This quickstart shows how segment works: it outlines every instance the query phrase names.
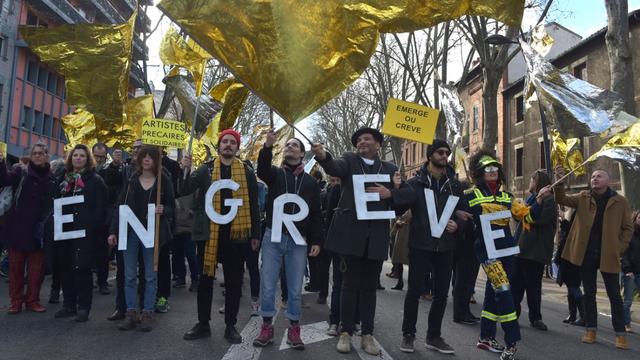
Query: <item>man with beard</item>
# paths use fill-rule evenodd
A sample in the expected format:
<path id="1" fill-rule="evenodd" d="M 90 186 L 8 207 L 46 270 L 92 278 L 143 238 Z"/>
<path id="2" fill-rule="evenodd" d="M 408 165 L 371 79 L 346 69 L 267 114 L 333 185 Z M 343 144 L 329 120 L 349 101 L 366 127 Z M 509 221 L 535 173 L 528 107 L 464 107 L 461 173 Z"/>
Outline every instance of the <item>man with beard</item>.
<path id="1" fill-rule="evenodd" d="M 197 245 L 202 271 L 197 293 L 198 323 L 183 336 L 186 341 L 211 336 L 210 323 L 214 279 L 217 260 L 222 261 L 225 281 L 225 321 L 226 327 L 224 336 L 227 341 L 234 344 L 241 343 L 242 339 L 236 328 L 241 292 L 245 251 L 250 241 L 254 252 L 258 249 L 260 242 L 260 221 L 257 180 L 252 169 L 236 157 L 241 142 L 240 134 L 231 128 L 220 132 L 218 143 L 218 157 L 202 166 L 185 178 L 180 178 L 179 185 L 180 195 L 184 196 L 197 191 L 192 232 L 192 236 Z M 225 186 L 213 194 L 213 211 L 223 217 L 234 209 L 227 205 L 227 200 L 242 199 L 242 205 L 236 207 L 237 213 L 231 222 L 222 225 L 208 219 L 206 211 L 205 196 L 211 184 L 228 178 L 240 186 L 235 192 Z M 190 155 L 182 158 L 182 168 L 189 174 L 192 164 Z"/>
<path id="2" fill-rule="evenodd" d="M 330 176 L 340 177 L 342 185 L 342 194 L 329 230 L 325 248 L 340 257 L 340 264 L 334 264 L 344 269 L 341 308 L 342 331 L 336 349 L 343 354 L 351 351 L 351 337 L 354 331 L 354 322 L 359 299 L 360 313 L 362 324 L 362 349 L 369 354 L 378 355 L 381 351 L 372 338 L 376 305 L 376 290 L 383 261 L 388 257 L 389 233 L 389 219 L 359 220 L 357 216 L 354 176 L 361 175 L 388 175 L 390 181 L 383 185 L 367 183 L 366 192 L 379 194 L 380 201 L 369 201 L 364 205 L 372 212 L 388 211 L 392 204 L 392 176 L 396 175 L 398 168 L 394 164 L 380 160 L 378 153 L 384 138 L 378 130 L 370 128 L 361 128 L 352 135 L 351 140 L 358 153 L 348 152 L 339 159 L 335 159 L 325 151 L 322 144 L 313 144 L 312 149 L 318 162 Z"/>
<path id="3" fill-rule="evenodd" d="M 429 314 L 426 347 L 444 354 L 453 354 L 454 350 L 441 338 L 441 326 L 446 307 L 453 264 L 453 254 L 463 221 L 455 219 L 455 210 L 461 206 L 459 200 L 463 193 L 460 183 L 455 179 L 455 172 L 448 164 L 448 158 L 451 153 L 449 145 L 443 140 L 435 139 L 427 151 L 427 160 L 416 176 L 408 180 L 409 187 L 403 189 L 394 194 L 394 203 L 399 206 L 410 208 L 413 216 L 410 226 L 409 241 L 409 266 L 408 289 L 404 302 L 403 339 L 400 350 L 409 353 L 413 353 L 420 296 L 424 293 L 425 279 L 432 268 L 434 295 Z"/>
<path id="4" fill-rule="evenodd" d="M 304 144 L 297 138 L 289 139 L 283 148 L 284 161 L 281 167 L 272 166 L 272 147 L 276 140 L 276 133 L 270 132 L 264 145 L 259 154 L 257 171 L 259 178 L 265 182 L 269 189 L 266 207 L 266 222 L 267 226 L 262 243 L 261 292 L 262 296 L 261 313 L 264 321 L 259 335 L 253 342 L 254 346 L 263 347 L 273 343 L 274 332 L 272 320 L 276 313 L 275 302 L 275 293 L 282 261 L 284 257 L 288 294 L 286 317 L 291 321 L 287 333 L 287 343 L 295 349 L 304 350 L 299 322 L 301 314 L 302 285 L 307 259 L 307 253 L 312 257 L 319 255 L 322 236 L 322 223 L 320 197 L 320 189 L 315 179 L 304 171 L 303 159 L 305 152 Z M 274 209 L 275 200 L 284 194 L 296 194 L 308 205 L 309 214 L 303 219 L 294 223 L 295 228 L 302 238 L 297 238 L 283 224 L 274 226 L 282 226 L 282 234 L 279 240 L 273 238 L 272 222 L 275 217 L 273 212 L 282 211 L 284 216 L 300 213 L 301 209 L 296 203 L 285 203 L 283 209 Z"/>

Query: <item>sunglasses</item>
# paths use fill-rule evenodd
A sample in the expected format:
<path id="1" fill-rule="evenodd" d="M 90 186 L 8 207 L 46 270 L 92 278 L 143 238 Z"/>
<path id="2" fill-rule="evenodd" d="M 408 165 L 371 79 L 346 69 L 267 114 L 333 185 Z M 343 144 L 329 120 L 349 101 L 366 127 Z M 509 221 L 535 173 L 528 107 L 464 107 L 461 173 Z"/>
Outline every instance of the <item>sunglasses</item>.
<path id="1" fill-rule="evenodd" d="M 488 166 L 484 168 L 484 171 L 485 173 L 498 172 L 499 168 L 495 166 Z"/>
<path id="2" fill-rule="evenodd" d="M 446 150 L 438 150 L 434 152 L 438 154 L 441 156 L 448 156 L 452 153 L 450 151 Z"/>

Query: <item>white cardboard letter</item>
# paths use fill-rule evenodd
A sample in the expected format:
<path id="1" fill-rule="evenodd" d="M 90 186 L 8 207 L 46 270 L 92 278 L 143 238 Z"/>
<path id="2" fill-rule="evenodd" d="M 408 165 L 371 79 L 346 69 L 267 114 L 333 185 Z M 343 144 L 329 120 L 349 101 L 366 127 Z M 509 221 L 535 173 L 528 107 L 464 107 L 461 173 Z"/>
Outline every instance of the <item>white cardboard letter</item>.
<path id="1" fill-rule="evenodd" d="M 216 212 L 213 205 L 213 199 L 216 192 L 222 189 L 229 189 L 236 192 L 239 189 L 240 185 L 232 180 L 228 179 L 223 179 L 212 183 L 207 192 L 205 198 L 205 210 L 207 215 L 211 221 L 220 225 L 230 224 L 236 216 L 239 207 L 243 205 L 243 199 L 225 199 L 224 205 L 231 208 L 229 212 L 225 215 L 222 215 Z"/>
<path id="2" fill-rule="evenodd" d="M 83 194 L 78 196 L 67 197 L 56 199 L 54 201 L 54 241 L 61 241 L 86 237 L 85 229 L 66 232 L 63 231 L 63 224 L 68 223 L 74 223 L 74 218 L 73 214 L 63 215 L 62 210 L 63 206 L 75 204 L 79 204 L 84 202 L 84 198 Z"/>
<path id="3" fill-rule="evenodd" d="M 366 175 L 352 175 L 357 218 L 359 220 L 374 220 L 393 219 L 397 216 L 394 211 L 367 211 L 367 202 L 377 201 L 381 200 L 378 193 L 367 193 L 365 190 L 365 183 L 372 183 L 391 182 L 391 177 L 387 174 L 370 174 Z"/>
<path id="4" fill-rule="evenodd" d="M 306 218 L 309 213 L 309 208 L 306 202 L 299 196 L 295 194 L 288 193 L 279 196 L 274 200 L 273 209 L 273 215 L 271 229 L 271 242 L 276 243 L 280 243 L 281 241 L 283 223 L 297 245 L 307 245 L 305 240 L 298 230 L 294 223 L 296 221 L 300 221 Z M 284 206 L 288 203 L 295 203 L 301 210 L 295 214 L 284 214 Z"/>
<path id="5" fill-rule="evenodd" d="M 146 248 L 154 248 L 155 226 L 155 211 L 156 205 L 152 203 L 148 204 L 147 219 L 147 228 L 145 229 L 141 222 L 136 216 L 129 206 L 125 205 L 120 205 L 119 210 L 119 222 L 118 245 L 118 250 L 127 250 L 128 226 L 129 224 L 132 229 L 139 238 L 145 247 Z"/>
<path id="6" fill-rule="evenodd" d="M 480 219 L 483 236 L 488 258 L 493 259 L 514 255 L 519 253 L 519 246 L 510 247 L 498 250 L 495 245 L 495 240 L 505 237 L 504 231 L 502 229 L 494 230 L 491 229 L 491 221 L 502 219 L 510 219 L 512 215 L 510 211 L 501 211 L 494 213 L 480 215 Z"/>
<path id="7" fill-rule="evenodd" d="M 449 196 L 444 209 L 439 220 L 437 217 L 437 212 L 435 204 L 435 199 L 434 192 L 430 189 L 425 188 L 424 191 L 427 210 L 428 217 L 432 236 L 436 238 L 440 238 L 445 230 L 448 222 L 451 218 L 452 215 L 459 200 L 459 197 L 455 196 Z"/>

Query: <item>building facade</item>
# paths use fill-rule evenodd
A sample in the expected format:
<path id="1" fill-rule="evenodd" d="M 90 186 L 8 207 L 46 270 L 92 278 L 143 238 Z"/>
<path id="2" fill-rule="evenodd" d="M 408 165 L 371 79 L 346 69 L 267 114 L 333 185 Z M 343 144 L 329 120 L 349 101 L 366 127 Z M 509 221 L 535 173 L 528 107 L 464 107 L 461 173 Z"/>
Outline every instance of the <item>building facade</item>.
<path id="1" fill-rule="evenodd" d="M 52 27 L 64 24 L 95 23 L 107 23 L 116 24 L 125 22 L 132 14 L 137 5 L 135 0 L 5 0 L 1 3 L 9 3 L 14 12 L 8 13 L 8 20 L 12 25 L 13 54 L 11 72 L 8 78 L 9 87 L 6 111 L 0 111 L 0 119 L 2 123 L 4 140 L 8 145 L 9 156 L 20 157 L 36 142 L 43 142 L 49 146 L 52 157 L 64 156 L 65 137 L 61 124 L 62 117 L 73 110 L 65 101 L 66 97 L 63 77 L 38 59 L 30 50 L 27 43 L 19 37 L 17 25 Z M 140 33 L 149 31 L 150 20 L 140 11 L 136 23 L 136 34 L 134 38 L 133 57 L 134 63 L 147 58 L 148 49 L 141 40 Z M 130 92 L 134 94 L 135 88 L 143 87 L 143 77 L 141 69 L 133 64 L 130 80 Z"/>

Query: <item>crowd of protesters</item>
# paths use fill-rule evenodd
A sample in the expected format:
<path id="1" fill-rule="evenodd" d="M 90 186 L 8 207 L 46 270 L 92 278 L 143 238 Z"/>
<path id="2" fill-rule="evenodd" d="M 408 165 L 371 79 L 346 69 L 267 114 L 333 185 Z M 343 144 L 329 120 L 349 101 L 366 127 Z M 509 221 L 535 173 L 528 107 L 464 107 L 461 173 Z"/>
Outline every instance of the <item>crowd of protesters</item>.
<path id="1" fill-rule="evenodd" d="M 157 323 L 153 313 L 167 313 L 172 287 L 196 292 L 195 325 L 182 336 L 187 341 L 211 336 L 213 288 L 220 262 L 224 279 L 224 338 L 233 345 L 244 342 L 236 327 L 245 269 L 250 273 L 251 316 L 262 316 L 262 328 L 252 344 L 260 348 L 273 344 L 278 281 L 289 324 L 286 341 L 293 349 L 304 349 L 301 332 L 302 290 L 318 292 L 317 304 L 330 303 L 328 335 L 339 337 L 336 349 L 343 354 L 352 351 L 352 336 L 360 335 L 363 352 L 376 356 L 382 351 L 373 336 L 376 313 L 376 296 L 384 261 L 389 258 L 394 266 L 388 276 L 399 279 L 393 290 L 404 290 L 404 266 L 409 265 L 399 349 L 411 354 L 414 350 L 420 299 L 431 299 L 425 338 L 427 348 L 447 355 L 456 352 L 442 337 L 441 329 L 450 290 L 453 297 L 453 322 L 468 326 L 480 325 L 477 348 L 501 354 L 501 360 L 515 359 L 520 332 L 521 303 L 526 293 L 529 325 L 543 332 L 548 329 L 541 310 L 543 277 L 547 268 L 557 268 L 557 284 L 566 285 L 569 314 L 564 323 L 586 327 L 583 343 L 595 343 L 598 315 L 596 304 L 597 274 L 599 269 L 610 302 L 617 349 L 628 349 L 626 333 L 631 331 L 631 306 L 636 288 L 640 289 L 640 213 L 633 213 L 627 200 L 610 187 L 610 175 L 602 169 L 592 172 L 589 189 L 571 195 L 543 169 L 531 174 L 528 197 L 520 202 L 508 191 L 502 163 L 491 152 L 479 151 L 469 158 L 470 183 L 462 182 L 449 162 L 451 147 L 438 138 L 428 147 L 426 161 L 410 179 L 402 179 L 395 164 L 379 158 L 384 136 L 377 129 L 361 128 L 350 137 L 355 150 L 339 157 L 326 151 L 321 143 L 310 146 L 320 168 L 311 175 L 305 172 L 305 143 L 293 137 L 283 145 L 283 163 L 273 163 L 274 132 L 268 134 L 256 164 L 238 159 L 241 135 L 231 128 L 220 133 L 215 158 L 194 169 L 189 154 L 177 162 L 157 147 L 135 142 L 128 160 L 121 149 L 110 149 L 104 144 L 74 146 L 63 160 L 49 162 L 47 146 L 37 142 L 27 157 L 11 167 L 0 154 L 1 218 L 1 244 L 8 254 L 9 315 L 24 311 L 46 312 L 39 295 L 45 274 L 52 274 L 49 303 L 58 303 L 62 289 L 62 306 L 53 317 L 85 322 L 90 318 L 94 285 L 103 296 L 111 293 L 108 277 L 111 264 L 116 267 L 115 310 L 107 319 L 118 322 L 119 330 L 151 331 Z M 470 307 L 480 267 L 487 277 L 480 317 L 471 312 Z M 54 204 L 61 204 L 72 221 L 58 220 Z M 504 328 L 504 345 L 496 339 L 497 322 Z M 558 167 L 554 178 L 561 179 L 565 172 Z M 378 179 L 362 185 L 362 176 Z"/>

